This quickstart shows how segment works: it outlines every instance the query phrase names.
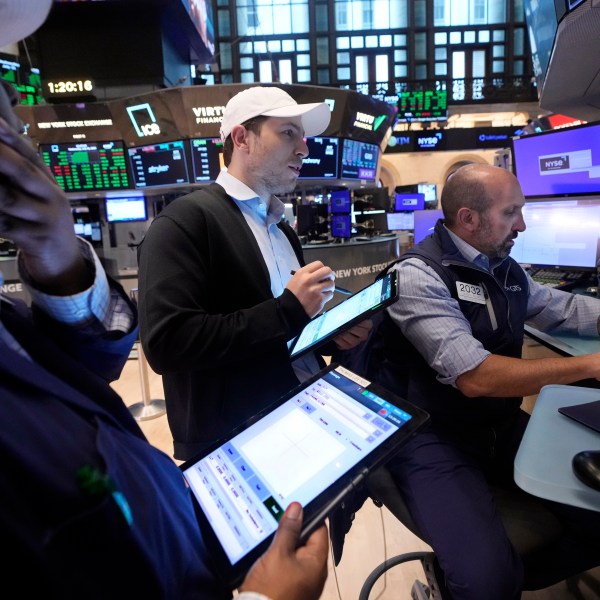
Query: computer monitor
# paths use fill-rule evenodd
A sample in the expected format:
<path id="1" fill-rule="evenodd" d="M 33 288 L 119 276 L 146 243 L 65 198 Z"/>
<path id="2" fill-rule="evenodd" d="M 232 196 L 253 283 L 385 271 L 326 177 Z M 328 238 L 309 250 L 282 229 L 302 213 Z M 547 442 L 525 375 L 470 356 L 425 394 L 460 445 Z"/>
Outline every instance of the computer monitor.
<path id="1" fill-rule="evenodd" d="M 376 176 L 377 167 L 379 152 L 379 148 L 376 144 L 372 144 L 357 140 L 343 139 L 342 154 L 340 169 L 340 179 L 349 179 L 374 180 Z"/>
<path id="2" fill-rule="evenodd" d="M 414 217 L 415 211 L 405 211 L 403 212 L 386 213 L 387 224 L 387 228 L 389 231 L 404 230 L 414 230 Z"/>
<path id="3" fill-rule="evenodd" d="M 350 214 L 352 209 L 352 201 L 350 189 L 345 189 L 343 190 L 334 190 L 329 193 L 330 199 L 329 197 L 330 212 L 333 214 Z"/>
<path id="4" fill-rule="evenodd" d="M 394 200 L 394 210 L 398 211 L 421 210 L 425 209 L 425 198 L 423 193 L 395 193 Z"/>
<path id="5" fill-rule="evenodd" d="M 419 210 L 414 212 L 414 236 L 413 240 L 415 244 L 419 243 L 421 241 L 427 236 L 433 233 L 435 225 L 439 219 L 443 218 L 443 211 L 438 209 L 434 210 Z"/>
<path id="6" fill-rule="evenodd" d="M 346 215 L 338 214 L 332 214 L 330 224 L 331 236 L 334 238 L 350 238 L 352 234 L 352 222 L 350 213 Z"/>
<path id="7" fill-rule="evenodd" d="M 149 188 L 173 185 L 190 184 L 187 154 L 187 141 L 179 140 L 177 141 L 165 142 L 130 148 L 128 150 L 134 181 L 136 188 Z"/>
<path id="8" fill-rule="evenodd" d="M 512 138 L 513 170 L 521 185 L 525 199 L 557 197 L 564 197 L 600 194 L 600 122 Z"/>
<path id="9" fill-rule="evenodd" d="M 71 209 L 74 223 L 74 230 L 77 235 L 90 242 L 94 246 L 99 248 L 102 244 L 102 232 L 99 206 L 95 203 L 85 204 L 72 205 Z"/>
<path id="10" fill-rule="evenodd" d="M 437 204 L 437 187 L 435 183 L 418 183 L 417 186 L 417 192 L 423 194 L 426 206 L 431 206 L 435 207 Z"/>
<path id="11" fill-rule="evenodd" d="M 144 196 L 138 195 L 136 196 L 114 196 L 106 197 L 105 202 L 106 218 L 108 223 L 118 222 L 147 221 L 147 216 L 146 201 Z"/>
<path id="12" fill-rule="evenodd" d="M 339 147 L 339 138 L 331 137 L 310 137 L 306 139 L 309 152 L 308 156 L 304 159 L 298 179 L 300 180 L 313 179 L 335 179 L 338 177 Z"/>
<path id="13" fill-rule="evenodd" d="M 527 228 L 516 239 L 510 254 L 520 264 L 569 268 L 594 271 L 597 267 L 599 258 L 600 214 L 600 198 L 585 199 L 534 201 L 526 202 L 523 208 L 523 215 Z"/>
<path id="14" fill-rule="evenodd" d="M 223 141 L 219 138 L 195 138 L 190 140 L 193 175 L 193 182 L 198 183 L 208 183 L 215 180 L 224 166 L 223 159 Z"/>
<path id="15" fill-rule="evenodd" d="M 41 158 L 51 171 L 60 187 L 67 192 L 76 192 L 118 190 L 132 188 L 127 164 L 125 148 L 123 142 L 119 140 L 99 142 L 75 142 L 48 144 L 40 144 L 39 151 Z"/>
<path id="16" fill-rule="evenodd" d="M 326 204 L 314 203 L 308 204 L 299 204 L 296 208 L 296 227 L 298 236 L 307 236 L 311 239 L 328 233 L 328 207 Z"/>

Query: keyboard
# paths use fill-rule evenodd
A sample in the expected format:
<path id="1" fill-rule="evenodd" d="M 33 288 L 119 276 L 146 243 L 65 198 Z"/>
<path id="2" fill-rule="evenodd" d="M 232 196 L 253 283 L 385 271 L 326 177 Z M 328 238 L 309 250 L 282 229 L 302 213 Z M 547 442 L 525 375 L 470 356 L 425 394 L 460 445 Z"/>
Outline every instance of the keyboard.
<path id="1" fill-rule="evenodd" d="M 566 291 L 570 291 L 574 288 L 585 284 L 593 273 L 586 271 L 552 269 L 534 268 L 528 271 L 534 281 L 540 284 L 552 287 Z"/>

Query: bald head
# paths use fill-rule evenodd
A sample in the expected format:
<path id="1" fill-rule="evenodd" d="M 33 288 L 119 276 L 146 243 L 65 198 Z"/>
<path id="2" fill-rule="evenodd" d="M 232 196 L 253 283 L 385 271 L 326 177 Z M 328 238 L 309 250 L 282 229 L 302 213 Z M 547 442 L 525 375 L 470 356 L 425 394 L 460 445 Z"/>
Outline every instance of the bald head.
<path id="1" fill-rule="evenodd" d="M 485 164 L 469 164 L 460 168 L 450 176 L 443 189 L 441 199 L 441 207 L 443 211 L 446 225 L 450 228 L 455 227 L 458 211 L 462 208 L 468 208 L 484 214 L 491 206 L 501 191 L 507 188 L 520 193 L 520 187 L 518 181 L 514 175 L 505 169 Z"/>

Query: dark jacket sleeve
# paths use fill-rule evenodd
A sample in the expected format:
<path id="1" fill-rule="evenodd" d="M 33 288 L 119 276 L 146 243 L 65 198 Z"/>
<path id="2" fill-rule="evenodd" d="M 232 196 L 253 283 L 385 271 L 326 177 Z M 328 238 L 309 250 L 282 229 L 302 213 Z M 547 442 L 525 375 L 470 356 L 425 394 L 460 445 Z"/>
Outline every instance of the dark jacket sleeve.
<path id="1" fill-rule="evenodd" d="M 235 203 L 224 193 L 217 197 L 213 186 L 211 192 L 201 191 L 179 199 L 167 207 L 153 222 L 139 249 L 139 299 L 141 338 L 149 363 L 158 373 L 219 367 L 274 354 L 285 354 L 287 342 L 300 332 L 309 319 L 298 299 L 286 289 L 277 299 L 272 296 L 268 271 L 256 241 Z M 301 249 L 296 240 L 294 249 L 297 254 Z"/>

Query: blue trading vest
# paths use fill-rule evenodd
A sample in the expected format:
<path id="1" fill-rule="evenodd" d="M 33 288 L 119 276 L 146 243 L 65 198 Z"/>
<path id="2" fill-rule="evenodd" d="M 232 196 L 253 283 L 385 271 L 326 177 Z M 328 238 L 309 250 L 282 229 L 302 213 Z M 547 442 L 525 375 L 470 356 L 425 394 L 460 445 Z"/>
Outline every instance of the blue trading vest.
<path id="1" fill-rule="evenodd" d="M 510 257 L 497 266 L 493 275 L 465 260 L 456 247 L 440 219 L 436 225 L 434 233 L 402 256 L 400 260 L 417 257 L 421 259 L 439 274 L 470 324 L 474 335 L 490 353 L 521 358 L 528 296 L 528 282 L 522 268 Z M 508 397 L 489 397 L 468 398 L 455 388 L 437 381 L 435 372 L 408 341 L 386 313 L 381 329 L 383 336 L 383 357 L 378 367 L 377 379 L 382 384 L 430 413 L 432 425 L 455 429 L 494 425 L 513 415 L 519 408 L 522 398 Z M 487 297 L 485 304 L 462 300 L 458 297 L 457 284 L 474 284 L 482 289 Z"/>

